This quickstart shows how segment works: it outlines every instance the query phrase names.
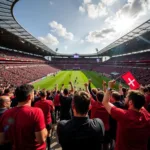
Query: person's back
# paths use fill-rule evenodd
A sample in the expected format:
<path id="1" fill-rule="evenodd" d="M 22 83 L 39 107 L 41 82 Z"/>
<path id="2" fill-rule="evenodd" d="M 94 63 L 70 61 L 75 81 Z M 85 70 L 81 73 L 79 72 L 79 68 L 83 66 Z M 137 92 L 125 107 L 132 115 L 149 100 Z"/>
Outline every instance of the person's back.
<path id="1" fill-rule="evenodd" d="M 60 94 L 56 94 L 54 98 L 54 103 L 55 107 L 60 106 Z"/>
<path id="2" fill-rule="evenodd" d="M 111 101 L 114 103 L 112 104 L 118 108 L 124 109 L 124 104 L 120 101 L 121 99 L 121 95 L 117 92 L 113 92 L 111 96 Z M 110 135 L 113 140 L 116 140 L 116 136 L 117 126 L 117 121 L 110 116 L 109 119 L 110 128 L 109 132 L 110 130 Z"/>
<path id="3" fill-rule="evenodd" d="M 91 112 L 91 116 L 92 120 L 94 118 L 98 118 L 102 120 L 104 124 L 105 128 L 105 131 L 108 131 L 109 129 L 109 115 L 102 103 L 103 97 L 104 97 L 104 93 L 103 91 L 99 91 L 98 93 L 97 91 L 96 97 L 96 101 L 91 98 L 91 106 L 92 104 Z"/>
<path id="4" fill-rule="evenodd" d="M 103 122 L 99 119 L 90 119 L 87 117 L 88 111 L 90 107 L 90 97 L 87 93 L 83 92 L 76 93 L 73 99 L 73 104 L 72 108 L 74 113 L 74 117 L 70 120 L 68 121 L 64 120 L 59 122 L 57 129 L 58 139 L 59 137 L 59 142 L 61 145 L 63 150 L 82 150 L 84 149 L 89 150 L 93 149 L 94 150 L 101 150 L 101 145 L 103 140 L 104 132 L 104 127 Z"/>
<path id="5" fill-rule="evenodd" d="M 91 118 L 93 119 L 94 118 L 98 118 L 102 120 L 105 126 L 105 130 L 108 131 L 109 129 L 109 115 L 104 106 L 99 102 L 95 102 L 95 105 L 92 106 L 91 113 Z"/>
<path id="6" fill-rule="evenodd" d="M 117 140 L 116 144 L 117 150 L 121 150 L 119 149 L 126 150 L 146 150 L 147 148 L 147 144 L 148 138 L 150 135 L 150 115 L 143 107 L 140 112 L 138 112 L 131 110 L 119 110 L 122 111 L 124 113 L 124 117 L 118 121 L 117 137 L 116 142 Z M 115 109 L 111 110 L 114 111 L 114 110 Z"/>
<path id="7" fill-rule="evenodd" d="M 101 120 L 99 119 L 90 119 L 87 117 L 82 118 L 78 117 L 73 117 L 73 119 L 69 121 L 67 121 L 63 120 L 63 121 L 59 123 L 57 131 L 59 136 L 61 136 L 61 138 L 59 138 L 59 142 L 62 146 L 62 149 L 65 150 L 101 150 L 101 145 L 103 138 L 103 131 L 104 133 L 102 126 L 103 124 Z"/>
<path id="8" fill-rule="evenodd" d="M 30 149 L 37 150 L 45 150 L 46 148 L 45 139 L 46 141 L 47 131 L 45 125 L 44 115 L 41 109 L 37 108 L 33 108 L 31 107 L 31 103 L 34 99 L 34 88 L 32 85 L 26 84 L 16 88 L 15 94 L 18 101 L 18 106 L 8 110 L 1 116 L 0 121 L 0 145 L 11 143 L 12 145 L 13 150 L 32 150 Z"/>
<path id="9" fill-rule="evenodd" d="M 1 119 L 2 124 L 0 126 L 6 127 L 4 128 L 7 139 L 13 143 L 13 149 L 16 150 L 30 150 L 28 149 L 39 150 L 43 149 L 47 146 L 46 145 L 45 143 L 41 144 L 38 144 L 35 139 L 35 135 L 34 132 L 37 132 L 41 130 L 41 128 L 45 128 L 45 124 L 41 124 L 43 123 L 41 119 L 41 121 L 40 127 L 39 124 L 36 124 L 37 120 L 37 118 L 41 118 L 44 117 L 42 111 L 38 108 L 33 108 L 29 106 L 23 106 L 21 107 L 16 107 L 6 111 L 3 115 Z"/>
<path id="10" fill-rule="evenodd" d="M 71 105 L 72 103 L 72 97 L 68 95 L 67 96 L 65 95 L 66 96 L 60 95 L 60 102 L 61 106 L 60 111 L 60 120 L 67 120 L 71 119 L 72 115 Z"/>
<path id="11" fill-rule="evenodd" d="M 45 122 L 46 125 L 50 124 L 52 122 L 51 113 L 53 110 L 53 102 L 48 100 L 41 100 L 37 101 L 34 105 L 34 107 L 36 107 L 41 108 L 44 114 Z"/>

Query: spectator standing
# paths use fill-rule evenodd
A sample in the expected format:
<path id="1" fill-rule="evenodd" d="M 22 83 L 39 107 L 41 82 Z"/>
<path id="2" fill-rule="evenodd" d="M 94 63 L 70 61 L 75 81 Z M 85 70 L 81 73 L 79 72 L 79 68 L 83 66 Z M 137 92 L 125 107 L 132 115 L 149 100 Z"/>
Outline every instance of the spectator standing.
<path id="1" fill-rule="evenodd" d="M 34 87 L 31 85 L 26 84 L 17 88 L 15 92 L 16 97 L 18 101 L 18 103 L 17 107 L 15 107 L 6 111 L 1 117 L 0 122 L 0 144 L 5 144 L 3 143 L 10 142 L 12 145 L 12 149 L 15 150 L 31 150 L 29 149 L 38 150 L 44 150 L 46 149 L 46 145 L 45 141 L 47 136 L 47 131 L 45 127 L 44 115 L 43 114 L 42 110 L 38 108 L 33 108 L 31 107 L 31 103 L 34 99 Z"/>
<path id="2" fill-rule="evenodd" d="M 70 93 L 69 90 L 65 88 L 63 91 L 63 94 L 60 94 L 60 103 L 61 107 L 60 112 L 60 120 L 70 120 L 72 117 L 72 111 L 71 107 L 72 101 L 72 96 L 70 94 L 75 91 L 74 90 L 72 83 L 73 82 L 68 83 L 71 85 L 71 89 Z M 64 86 L 65 85 L 62 85 L 62 89 Z"/>
<path id="3" fill-rule="evenodd" d="M 40 94 L 40 100 L 35 103 L 34 106 L 35 107 L 41 108 L 42 112 L 43 110 L 45 120 L 46 128 L 48 132 L 47 141 L 47 146 L 48 150 L 52 149 L 50 148 L 51 142 L 51 137 L 52 121 L 52 114 L 54 110 L 54 106 L 52 101 L 46 99 L 47 95 L 46 91 L 41 91 Z"/>
<path id="4" fill-rule="evenodd" d="M 74 116 L 71 120 L 63 120 L 58 123 L 57 132 L 59 140 L 59 142 L 61 145 L 63 150 L 88 150 L 101 150 L 101 145 L 103 140 L 104 132 L 104 127 L 103 122 L 99 119 L 89 119 L 88 116 L 88 112 L 90 105 L 90 97 L 88 93 L 82 91 L 74 95 L 73 102 L 73 107 L 72 105 Z"/>
<path id="5" fill-rule="evenodd" d="M 116 141 L 115 150 L 147 150 L 148 139 L 150 136 L 150 115 L 143 106 L 144 106 L 145 102 L 145 98 L 143 94 L 141 92 L 133 90 L 128 92 L 127 96 L 125 99 L 125 103 L 128 107 L 128 110 L 124 110 L 116 107 L 112 104 L 109 102 L 110 94 L 111 96 L 111 91 L 115 84 L 115 81 L 113 80 L 108 83 L 108 89 L 107 89 L 103 100 L 103 104 L 108 112 L 118 123 L 117 130 L 117 134 Z"/>

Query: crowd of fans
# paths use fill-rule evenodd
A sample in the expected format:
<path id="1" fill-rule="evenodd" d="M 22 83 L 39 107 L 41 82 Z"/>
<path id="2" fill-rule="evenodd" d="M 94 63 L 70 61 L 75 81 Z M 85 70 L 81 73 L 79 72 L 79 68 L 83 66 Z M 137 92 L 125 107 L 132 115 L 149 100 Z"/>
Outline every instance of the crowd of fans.
<path id="1" fill-rule="evenodd" d="M 44 58 L 43 57 L 35 56 L 27 54 L 17 52 L 13 51 L 3 50 L 5 49 L 0 49 L 0 60 L 7 60 L 22 61 L 27 61 L 25 62 L 29 61 L 34 62 L 39 62 L 37 63 L 41 62 L 45 62 Z"/>
<path id="2" fill-rule="evenodd" d="M 90 79 L 89 82 L 84 84 L 85 89 L 81 91 L 73 86 L 72 82 L 69 83 L 71 88 L 70 89 L 64 88 L 64 83 L 59 90 L 57 84 L 52 91 L 47 91 L 44 89 L 39 89 L 35 91 L 33 86 L 29 84 L 25 84 L 17 87 L 18 88 L 10 87 L 0 89 L 0 150 L 33 150 L 41 150 L 52 149 L 51 143 L 51 139 L 54 128 L 54 125 L 57 125 L 57 132 L 58 140 L 63 150 L 84 150 L 82 149 L 91 150 L 149 150 L 150 148 L 149 144 L 150 132 L 150 85 L 142 86 L 137 90 L 130 90 L 119 85 L 118 90 L 114 88 L 115 80 L 109 81 L 108 85 L 104 80 L 102 85 L 103 89 L 91 88 L 92 81 Z"/>
<path id="3" fill-rule="evenodd" d="M 12 65 L 0 65 L 0 79 L 1 87 L 8 86 L 9 84 L 13 85 L 18 86 L 22 84 L 29 83 L 33 81 L 37 80 L 46 76 L 51 73 L 54 73 L 58 71 L 58 69 L 52 67 L 46 64 L 25 64 L 27 65 L 23 64 L 18 65 L 14 64 L 10 64 Z"/>

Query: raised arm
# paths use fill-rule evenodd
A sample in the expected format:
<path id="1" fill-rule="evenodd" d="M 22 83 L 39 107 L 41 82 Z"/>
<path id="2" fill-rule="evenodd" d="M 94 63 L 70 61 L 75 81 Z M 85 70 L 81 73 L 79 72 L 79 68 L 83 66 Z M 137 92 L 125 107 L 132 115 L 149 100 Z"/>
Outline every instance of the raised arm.
<path id="1" fill-rule="evenodd" d="M 63 83 L 60 89 L 60 93 L 62 94 L 63 93 L 64 85 Z"/>
<path id="2" fill-rule="evenodd" d="M 91 85 L 92 81 L 93 80 L 89 79 L 89 84 L 88 88 L 89 92 L 94 100 L 96 101 L 96 95 L 92 92 Z"/>
<path id="3" fill-rule="evenodd" d="M 107 86 L 106 85 L 106 81 L 103 80 L 102 87 L 103 87 L 103 91 L 106 92 Z"/>
<path id="4" fill-rule="evenodd" d="M 111 90 L 114 86 L 115 84 L 115 80 L 111 80 L 113 81 L 109 81 L 108 86 L 108 88 L 105 93 L 102 103 L 107 111 L 108 111 L 109 115 L 111 113 L 111 109 L 114 105 L 111 103 L 109 101 L 111 94 Z"/>
<path id="5" fill-rule="evenodd" d="M 122 84 L 119 84 L 119 91 L 120 95 L 123 95 L 122 86 Z"/>
<path id="6" fill-rule="evenodd" d="M 71 87 L 70 93 L 71 91 L 71 93 L 74 92 L 74 88 L 72 82 L 70 81 L 69 83 Z"/>
<path id="7" fill-rule="evenodd" d="M 90 94 L 88 87 L 88 84 L 86 83 L 84 84 L 85 88 L 85 91 Z"/>
<path id="8" fill-rule="evenodd" d="M 54 88 L 55 94 L 58 90 L 58 84 L 56 84 L 55 86 L 55 90 Z"/>

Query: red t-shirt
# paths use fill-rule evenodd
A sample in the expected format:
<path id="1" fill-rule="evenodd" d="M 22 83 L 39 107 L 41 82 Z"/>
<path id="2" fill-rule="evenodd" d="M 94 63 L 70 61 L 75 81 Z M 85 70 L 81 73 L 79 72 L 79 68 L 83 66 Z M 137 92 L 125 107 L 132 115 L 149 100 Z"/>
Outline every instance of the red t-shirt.
<path id="1" fill-rule="evenodd" d="M 34 107 L 36 107 L 41 108 L 44 114 L 45 122 L 46 125 L 48 125 L 52 122 L 51 113 L 53 110 L 53 102 L 50 100 L 41 100 L 37 101 L 34 105 Z"/>
<path id="2" fill-rule="evenodd" d="M 38 132 L 44 129 L 45 127 L 44 116 L 42 111 L 38 108 L 33 108 L 29 106 L 24 106 L 20 107 L 15 107 L 6 111 L 2 116 L 0 122 L 0 132 L 4 132 L 5 134 L 5 138 L 9 140 L 12 144 L 13 146 L 13 150 L 30 150 L 28 149 L 35 150 L 45 150 L 46 148 L 46 143 L 40 144 L 36 141 L 35 132 Z"/>
<path id="3" fill-rule="evenodd" d="M 54 105 L 56 106 L 60 106 L 60 95 L 58 94 L 57 93 L 54 99 Z"/>
<path id="4" fill-rule="evenodd" d="M 107 131 L 109 130 L 109 115 L 105 108 L 102 104 L 102 103 L 96 101 L 92 99 L 91 100 L 91 106 L 92 104 L 91 113 L 91 119 L 96 118 L 98 118 L 102 120 L 104 124 L 106 132 Z"/>
<path id="5" fill-rule="evenodd" d="M 150 114 L 143 108 L 138 112 L 131 110 L 123 110 L 116 107 L 113 107 L 111 110 L 111 114 L 114 119 L 118 121 L 117 129 L 117 133 L 116 144 L 115 150 L 147 150 L 147 147 L 148 139 L 150 135 Z"/>

